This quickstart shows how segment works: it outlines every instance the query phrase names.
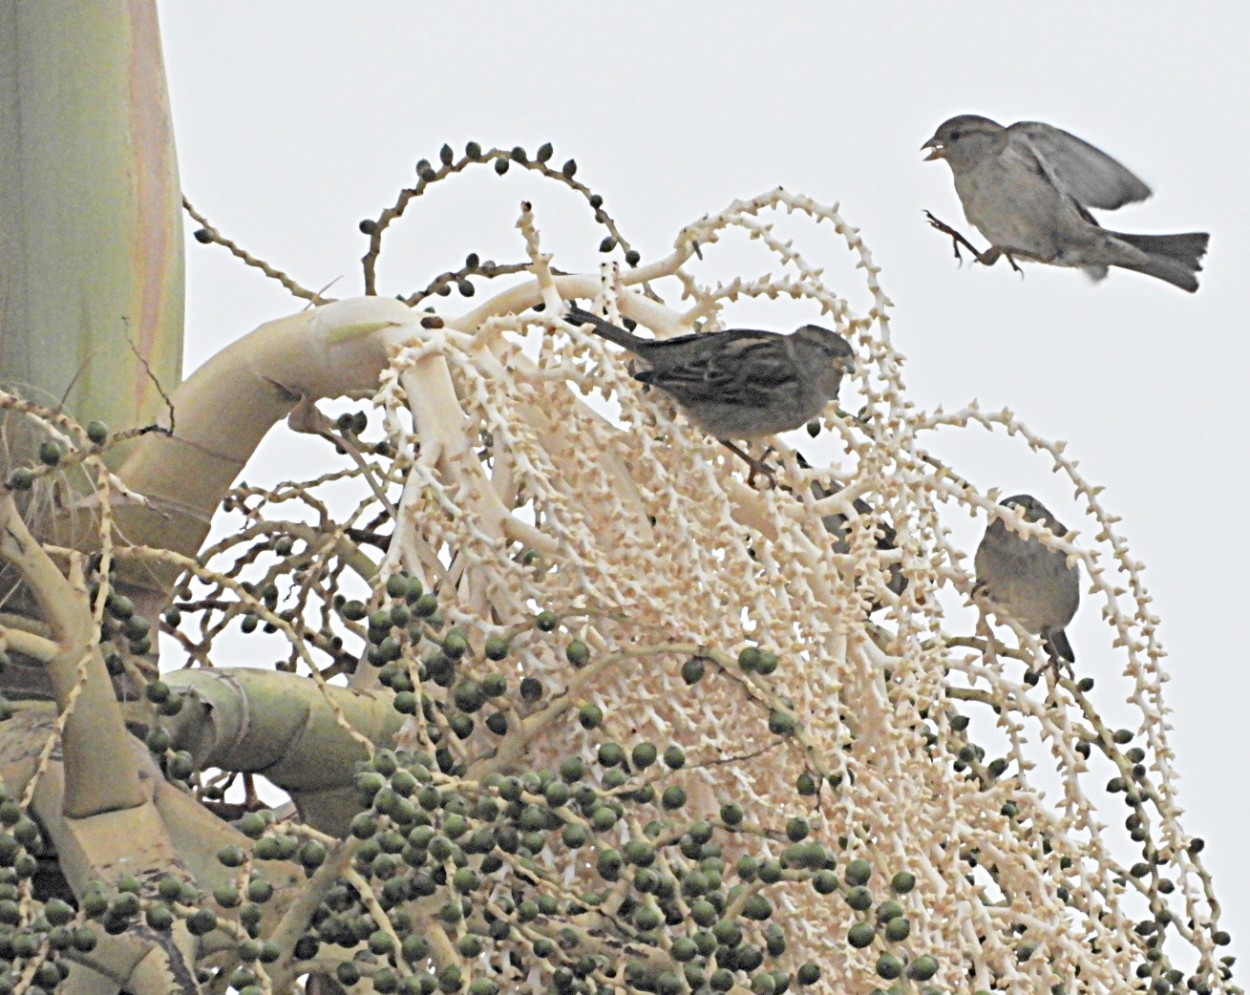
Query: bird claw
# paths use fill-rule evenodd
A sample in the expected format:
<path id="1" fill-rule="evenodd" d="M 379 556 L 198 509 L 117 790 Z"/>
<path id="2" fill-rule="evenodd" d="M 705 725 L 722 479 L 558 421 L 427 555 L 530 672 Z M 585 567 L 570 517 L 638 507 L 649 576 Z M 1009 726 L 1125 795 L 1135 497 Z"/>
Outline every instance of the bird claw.
<path id="1" fill-rule="evenodd" d="M 979 256 L 978 261 L 987 266 L 992 266 L 1000 257 L 1006 259 L 1013 270 L 1024 279 L 1024 271 L 1017 263 L 1014 257 L 1017 251 L 997 245 L 992 245 Z"/>
<path id="2" fill-rule="evenodd" d="M 955 258 L 961 265 L 963 260 L 960 250 L 961 246 L 967 248 L 977 262 L 984 263 L 983 254 L 961 233 L 936 217 L 931 212 L 926 210 L 925 215 L 930 225 L 940 232 L 949 236 L 952 240 L 952 245 Z"/>
<path id="3" fill-rule="evenodd" d="M 1047 641 L 1044 646 L 1050 667 L 1057 682 L 1066 676 L 1070 679 L 1075 680 L 1075 669 L 1073 664 L 1061 657 Z"/>
<path id="4" fill-rule="evenodd" d="M 771 446 L 767 447 L 762 457 L 758 459 L 753 457 L 729 441 L 720 440 L 723 445 L 736 455 L 747 463 L 750 468 L 747 480 L 748 487 L 755 488 L 755 480 L 758 473 L 764 475 L 768 481 L 768 490 L 777 487 L 777 476 L 775 470 L 765 462 L 767 456 L 774 451 Z"/>
<path id="5" fill-rule="evenodd" d="M 776 472 L 767 464 L 761 461 L 752 461 L 750 471 L 748 475 L 747 482 L 748 486 L 752 488 L 756 488 L 755 481 L 757 473 L 764 475 L 767 479 L 767 489 L 774 489 L 777 485 L 777 479 Z"/>
<path id="6" fill-rule="evenodd" d="M 764 475 L 767 479 L 767 489 L 771 490 L 777 487 L 777 473 L 765 460 L 774 451 L 769 445 L 760 459 L 747 458 L 751 468 L 747 480 L 748 487 L 755 488 L 755 481 L 757 473 Z"/>
<path id="7" fill-rule="evenodd" d="M 1017 264 L 1012 250 L 993 244 L 983 252 L 976 249 L 969 240 L 958 231 L 935 217 L 932 213 L 926 210 L 925 214 L 931 226 L 952 238 L 954 256 L 962 265 L 961 245 L 973 255 L 974 261 L 988 267 L 994 265 L 1000 257 L 1005 257 L 1013 270 L 1023 278 L 1025 271 Z"/>

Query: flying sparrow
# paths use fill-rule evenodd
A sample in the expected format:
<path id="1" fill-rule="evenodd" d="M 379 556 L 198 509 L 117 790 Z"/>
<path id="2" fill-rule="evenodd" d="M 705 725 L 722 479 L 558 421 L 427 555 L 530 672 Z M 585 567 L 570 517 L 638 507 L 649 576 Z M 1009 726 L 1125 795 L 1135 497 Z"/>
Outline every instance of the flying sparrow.
<path id="1" fill-rule="evenodd" d="M 978 115 L 961 115 L 945 121 L 921 148 L 931 150 L 926 160 L 946 159 L 967 218 L 992 244 L 981 253 L 959 233 L 928 213 L 930 224 L 954 238 L 956 257 L 961 243 L 984 265 L 992 265 L 1003 254 L 1017 271 L 1015 258 L 1080 268 L 1096 280 L 1104 278 L 1110 265 L 1130 269 L 1165 281 L 1190 292 L 1197 290 L 1200 259 L 1206 252 L 1209 234 L 1141 235 L 1119 233 L 1102 228 L 1087 209 L 1112 209 L 1148 198 L 1152 191 L 1128 169 L 1095 147 L 1061 129 L 1038 122 L 1019 122 L 1006 127 Z"/>
<path id="2" fill-rule="evenodd" d="M 1009 529 L 1002 517 L 996 517 L 989 525 L 975 555 L 976 582 L 973 592 L 983 594 L 1028 631 L 1040 636 L 1053 664 L 1058 668 L 1061 661 L 1074 662 L 1075 656 L 1064 630 L 1073 618 L 1079 603 L 1079 572 L 1076 566 L 1068 566 L 1065 553 L 1045 546 L 1038 537 L 1026 537 Z M 1027 522 L 1043 524 L 1058 537 L 1069 531 L 1035 497 L 1021 493 L 1001 501 L 1002 507 L 1019 509 Z"/>
<path id="3" fill-rule="evenodd" d="M 648 367 L 634 373 L 635 380 L 659 388 L 674 398 L 695 423 L 752 465 L 752 479 L 757 471 L 773 478 L 773 471 L 737 448 L 730 439 L 752 440 L 797 428 L 819 415 L 830 401 L 836 400 L 843 375 L 855 369 L 852 347 L 841 334 L 815 325 L 804 325 L 791 335 L 755 330 L 730 330 L 660 339 L 641 338 L 575 306 L 566 313 L 566 320 L 575 325 L 590 325 L 595 333 L 640 358 Z"/>

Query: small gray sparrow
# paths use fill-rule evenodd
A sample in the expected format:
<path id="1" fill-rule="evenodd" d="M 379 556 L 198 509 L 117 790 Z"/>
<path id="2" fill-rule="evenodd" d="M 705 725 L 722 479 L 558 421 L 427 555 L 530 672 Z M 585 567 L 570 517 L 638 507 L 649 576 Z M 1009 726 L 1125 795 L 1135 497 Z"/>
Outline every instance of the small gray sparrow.
<path id="1" fill-rule="evenodd" d="M 647 368 L 634 372 L 634 379 L 662 390 L 674 398 L 694 422 L 748 462 L 754 472 L 763 471 L 771 478 L 773 472 L 730 443 L 731 439 L 756 439 L 799 427 L 819 415 L 830 401 L 836 400 L 843 375 L 855 369 L 852 347 L 841 334 L 815 325 L 804 325 L 791 335 L 755 330 L 730 330 L 660 339 L 645 339 L 574 306 L 565 314 L 568 323 L 591 326 L 596 334 L 624 348 L 644 362 Z"/>
<path id="2" fill-rule="evenodd" d="M 1064 553 L 1044 546 L 1038 537 L 1026 537 L 1008 528 L 1001 517 L 990 523 L 975 555 L 976 583 L 973 594 L 982 593 L 1029 632 L 1040 636 L 1053 664 L 1058 668 L 1060 661 L 1075 662 L 1074 653 L 1064 630 L 1073 618 L 1079 603 L 1079 572 L 1076 566 L 1069 567 Z M 1020 509 L 1026 521 L 1045 525 L 1055 536 L 1063 536 L 1068 530 L 1034 497 L 1021 493 L 1003 500 L 1001 506 Z"/>
<path id="3" fill-rule="evenodd" d="M 984 265 L 992 265 L 1003 254 L 1017 271 L 1014 257 L 1081 269 L 1096 280 L 1104 278 L 1110 265 L 1135 270 L 1193 293 L 1199 285 L 1196 276 L 1209 239 L 1209 234 L 1141 235 L 1119 233 L 1102 228 L 1087 209 L 1112 209 L 1148 198 L 1152 191 L 1127 168 L 1095 147 L 1061 129 L 1038 122 L 1019 122 L 1006 127 L 979 115 L 961 115 L 945 121 L 921 148 L 931 150 L 926 160 L 945 159 L 952 169 L 956 190 L 967 218 L 992 244 L 980 253 L 960 234 L 929 214 L 930 224 L 954 238 L 956 257 L 961 243 Z"/>
<path id="4" fill-rule="evenodd" d="M 875 515 L 870 505 L 860 497 L 853 500 L 853 507 L 859 518 L 871 524 L 874 530 L 875 548 L 881 552 L 896 550 L 896 531 L 885 519 Z M 822 524 L 833 539 L 832 549 L 839 554 L 849 554 L 850 523 L 847 516 L 839 512 L 822 516 Z M 899 595 L 908 587 L 908 579 L 904 574 L 899 563 L 894 562 L 889 565 L 887 587 L 892 594 Z M 842 488 L 827 481 L 812 480 L 811 491 L 814 497 L 819 500 L 836 493 Z M 800 452 L 796 457 L 800 467 L 810 469 L 810 464 Z M 876 612 L 882 605 L 877 602 L 873 602 L 869 612 Z"/>

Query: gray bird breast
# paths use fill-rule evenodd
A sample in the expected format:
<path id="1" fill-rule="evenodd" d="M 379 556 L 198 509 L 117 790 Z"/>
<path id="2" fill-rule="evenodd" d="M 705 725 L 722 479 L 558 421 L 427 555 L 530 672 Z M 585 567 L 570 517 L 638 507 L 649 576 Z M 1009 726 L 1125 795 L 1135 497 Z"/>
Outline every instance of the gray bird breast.
<path id="1" fill-rule="evenodd" d="M 1043 259 L 1053 258 L 1060 250 L 1061 234 L 1073 228 L 1088 229 L 1088 225 L 1054 187 L 1022 161 L 1018 152 L 1008 147 L 1002 156 L 986 156 L 974 166 L 954 172 L 955 187 L 969 221 L 994 245 L 1026 251 Z"/>
<path id="2" fill-rule="evenodd" d="M 1062 629 L 1072 620 L 1079 602 L 1079 574 L 1076 567 L 1068 568 L 1064 553 L 1046 548 L 1037 538 L 1025 539 L 1009 531 L 1001 521 L 996 521 L 989 528 L 975 556 L 975 569 L 978 580 L 983 581 L 990 599 L 1002 607 L 1027 630 L 1035 634 Z"/>

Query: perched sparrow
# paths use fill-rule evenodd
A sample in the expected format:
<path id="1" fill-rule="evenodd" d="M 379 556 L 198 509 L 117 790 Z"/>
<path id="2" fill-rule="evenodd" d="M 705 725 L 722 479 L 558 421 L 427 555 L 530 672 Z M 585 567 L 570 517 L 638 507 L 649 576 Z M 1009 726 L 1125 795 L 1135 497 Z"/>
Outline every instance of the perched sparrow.
<path id="1" fill-rule="evenodd" d="M 1108 231 L 1099 225 L 1087 208 L 1112 209 L 1148 198 L 1152 191 L 1125 167 L 1090 144 L 1058 128 L 1038 122 L 1021 122 L 1005 127 L 978 115 L 961 115 L 944 122 L 921 148 L 932 150 L 926 159 L 946 159 L 967 218 L 992 244 L 980 253 L 961 235 L 929 214 L 930 224 L 954 238 L 956 257 L 961 243 L 984 265 L 991 265 L 1003 254 L 1016 269 L 1014 257 L 1063 266 L 1079 267 L 1096 280 L 1104 278 L 1110 265 L 1138 271 L 1192 292 L 1198 288 L 1197 273 L 1209 239 L 1209 234 L 1137 235 Z"/>
<path id="2" fill-rule="evenodd" d="M 861 498 L 855 498 L 853 506 L 859 517 L 872 523 L 875 529 L 875 548 L 881 552 L 895 550 L 896 533 L 894 528 L 883 519 L 875 518 L 871 506 Z M 849 537 L 849 523 L 847 517 L 841 514 L 832 514 L 822 517 L 823 524 L 834 540 L 832 549 L 837 553 L 845 554 L 850 552 Z M 898 562 L 891 562 L 888 569 L 887 590 L 899 596 L 908 586 L 908 581 Z M 833 493 L 813 482 L 813 493 L 819 498 Z M 882 605 L 874 600 L 869 611 L 876 612 Z"/>
<path id="3" fill-rule="evenodd" d="M 648 367 L 633 374 L 636 380 L 659 388 L 672 396 L 698 425 L 752 465 L 752 471 L 772 472 L 728 441 L 732 439 L 754 439 L 797 428 L 820 414 L 829 402 L 836 399 L 843 374 L 855 370 L 852 348 L 841 334 L 813 325 L 804 325 L 791 335 L 755 330 L 731 330 L 661 339 L 644 339 L 575 306 L 566 313 L 566 320 L 575 325 L 591 325 L 595 333 L 638 356 Z"/>
<path id="4" fill-rule="evenodd" d="M 976 584 L 973 593 L 980 591 L 1028 631 L 1040 636 L 1053 664 L 1058 668 L 1060 661 L 1075 662 L 1074 654 L 1064 630 L 1073 618 L 1079 603 L 1079 572 L 1076 566 L 1069 567 L 1064 553 L 1044 546 L 1038 537 L 1025 537 L 1009 529 L 1001 517 L 990 523 L 975 555 Z M 1001 506 L 1021 509 L 1026 521 L 1043 524 L 1058 537 L 1068 531 L 1035 497 L 1023 493 L 1001 501 Z"/>
<path id="5" fill-rule="evenodd" d="M 876 549 L 884 552 L 896 549 L 896 531 L 886 520 L 875 515 L 870 505 L 860 497 L 852 501 L 857 517 L 871 523 L 874 529 Z M 833 551 L 840 554 L 850 553 L 850 529 L 848 516 L 838 513 L 822 516 L 822 522 L 826 530 L 833 538 Z M 885 587 L 892 593 L 898 596 L 908 587 L 908 579 L 903 573 L 899 563 L 894 562 L 889 565 L 889 578 Z M 828 481 L 812 480 L 811 491 L 814 497 L 819 500 L 837 493 L 841 488 L 836 484 Z M 796 453 L 799 466 L 808 470 L 811 465 L 801 453 Z M 875 612 L 882 606 L 875 601 L 869 610 Z"/>

